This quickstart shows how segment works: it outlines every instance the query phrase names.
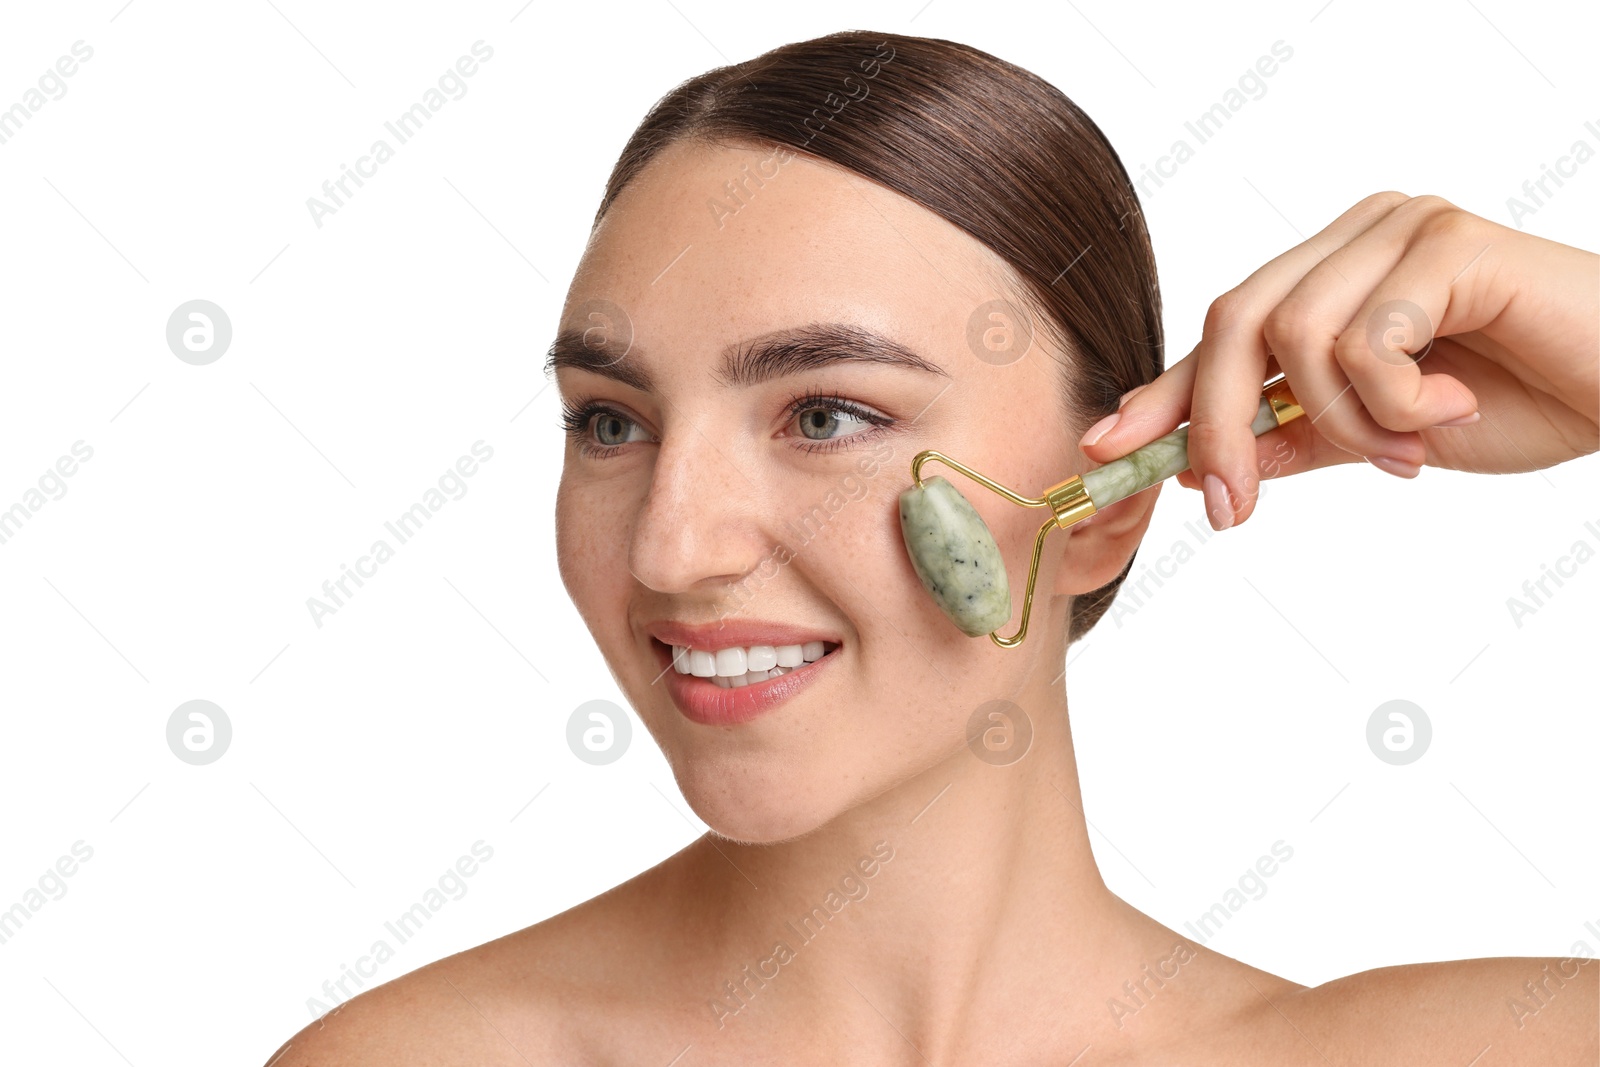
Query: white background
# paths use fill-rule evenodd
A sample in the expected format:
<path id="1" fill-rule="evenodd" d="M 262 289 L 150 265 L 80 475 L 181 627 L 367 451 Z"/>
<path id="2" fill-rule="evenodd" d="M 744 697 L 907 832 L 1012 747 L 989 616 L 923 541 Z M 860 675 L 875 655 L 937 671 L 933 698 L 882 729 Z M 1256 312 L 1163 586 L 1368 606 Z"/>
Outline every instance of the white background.
<path id="1" fill-rule="evenodd" d="M 8 6 L 0 20 L 0 109 L 14 104 L 80 39 L 95 53 L 1 150 L 0 509 L 13 505 L 81 438 L 94 454 L 0 551 L 4 752 L 0 909 L 13 905 L 80 839 L 94 854 L 0 951 L 1 1059 L 82 1064 L 258 1063 L 312 1016 L 306 1005 L 481 838 L 494 855 L 372 981 L 382 981 L 569 908 L 675 852 L 702 831 L 637 720 L 631 751 L 605 768 L 580 763 L 565 744 L 566 718 L 584 700 L 622 698 L 558 580 L 551 517 L 561 455 L 557 398 L 539 369 L 610 165 L 647 106 L 682 79 L 783 43 L 855 26 L 968 42 L 1043 75 L 1088 110 L 1136 176 L 1281 39 L 1294 50 L 1255 98 L 1146 202 L 1166 298 L 1169 362 L 1190 351 L 1209 300 L 1370 192 L 1431 193 L 1508 224 L 1507 200 L 1581 138 L 1598 149 L 1593 8 L 1525 3 L 1175 5 L 955 3 L 756 5 L 745 3 L 330 5 L 106 0 L 92 4 Z M 1206 542 L 1151 599 L 1074 647 L 1068 688 L 1094 845 L 1111 888 L 1170 926 L 1198 917 L 1280 838 L 1295 854 L 1210 946 L 1306 984 L 1389 963 L 1495 955 L 1567 955 L 1600 919 L 1600 865 L 1593 846 L 1600 731 L 1593 688 L 1600 562 L 1590 562 L 1518 628 L 1505 602 L 1581 539 L 1600 549 L 1600 459 L 1496 478 L 1427 469 L 1413 482 L 1354 465 L 1267 485 L 1253 520 Z M 305 603 L 481 438 L 495 454 L 417 537 L 318 629 Z M 411 142 L 318 229 L 305 204 L 481 38 L 495 53 Z M 1530 232 L 1600 249 L 1600 161 L 1590 161 L 1524 223 Z M 1431 750 L 1410 767 L 1381 764 L 1364 741 L 1368 714 L 1394 697 L 1422 705 L 1435 727 Z M 167 316 L 196 297 L 224 307 L 235 336 L 217 363 L 190 367 L 166 348 Z M 191 767 L 167 749 L 167 717 L 197 697 L 224 707 L 235 733 L 220 761 Z M 1199 494 L 1166 488 L 1140 559 L 1152 562 L 1204 520 Z"/>

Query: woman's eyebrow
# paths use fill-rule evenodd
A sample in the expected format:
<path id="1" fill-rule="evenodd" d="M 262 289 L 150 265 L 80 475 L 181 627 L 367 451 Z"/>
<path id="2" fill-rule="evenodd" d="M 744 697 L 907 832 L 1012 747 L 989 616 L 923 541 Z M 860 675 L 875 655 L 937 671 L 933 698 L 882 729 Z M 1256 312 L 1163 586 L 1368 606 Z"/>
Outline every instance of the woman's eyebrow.
<path id="1" fill-rule="evenodd" d="M 847 362 L 886 364 L 949 378 L 948 372 L 900 343 L 853 323 L 813 323 L 805 326 L 781 329 L 726 346 L 714 377 L 723 386 L 748 386 L 836 363 Z M 546 375 L 561 367 L 586 370 L 645 392 L 654 391 L 653 377 L 643 364 L 643 350 L 633 345 L 620 358 L 608 352 L 605 346 L 589 347 L 583 330 L 566 330 L 559 332 L 549 351 L 545 365 Z"/>

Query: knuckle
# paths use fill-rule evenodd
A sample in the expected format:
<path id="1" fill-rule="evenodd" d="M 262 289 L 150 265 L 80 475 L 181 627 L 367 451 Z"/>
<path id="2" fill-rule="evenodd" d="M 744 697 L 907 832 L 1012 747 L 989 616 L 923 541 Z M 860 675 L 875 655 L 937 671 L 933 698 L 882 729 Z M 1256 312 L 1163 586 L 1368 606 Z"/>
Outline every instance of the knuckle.
<path id="1" fill-rule="evenodd" d="M 1421 225 L 1434 216 L 1443 212 L 1457 210 L 1453 204 L 1441 197 L 1434 194 L 1426 194 L 1409 198 L 1394 209 L 1394 214 L 1411 226 Z"/>
<path id="2" fill-rule="evenodd" d="M 1191 415 L 1188 432 L 1188 444 L 1192 453 L 1205 457 L 1211 457 L 1219 454 L 1229 435 L 1228 430 L 1210 411 L 1196 410 Z"/>
<path id="3" fill-rule="evenodd" d="M 1364 439 L 1369 428 L 1363 420 L 1352 414 L 1358 404 L 1381 429 L 1400 429 L 1409 417 L 1412 406 L 1396 390 L 1405 388 L 1391 379 L 1400 368 L 1386 366 L 1372 349 L 1365 329 L 1353 327 L 1344 332 L 1334 343 L 1335 360 L 1352 380 L 1366 380 L 1369 384 L 1357 398 L 1354 387 L 1335 405 L 1336 409 L 1348 400 L 1353 402 L 1351 410 L 1330 412 L 1335 431 L 1344 434 L 1336 443 L 1347 446 L 1359 438 Z M 1374 366 L 1382 372 L 1377 378 L 1372 378 Z"/>
<path id="4" fill-rule="evenodd" d="M 1419 237 L 1434 240 L 1452 240 L 1457 239 L 1473 231 L 1481 221 L 1475 216 L 1452 205 L 1434 212 L 1419 223 L 1417 231 Z"/>
<path id="5" fill-rule="evenodd" d="M 1394 190 L 1386 190 L 1371 195 L 1361 203 L 1389 208 L 1391 209 L 1410 199 L 1410 195 Z"/>
<path id="6" fill-rule="evenodd" d="M 1432 193 L 1411 198 L 1411 202 L 1430 210 L 1437 210 L 1443 208 L 1452 209 L 1456 206 L 1443 197 Z"/>
<path id="7" fill-rule="evenodd" d="M 1316 326 L 1313 308 L 1300 299 L 1286 298 L 1268 314 L 1263 324 L 1263 332 L 1273 353 L 1301 350 L 1316 332 Z"/>
<path id="8" fill-rule="evenodd" d="M 1367 196 L 1353 206 L 1348 214 L 1358 216 L 1383 217 L 1412 198 L 1406 194 L 1391 189 Z"/>
<path id="9" fill-rule="evenodd" d="M 1343 330 L 1335 340 L 1332 347 L 1335 362 L 1349 374 L 1362 372 L 1380 358 L 1380 354 L 1374 350 L 1366 323 L 1355 320 Z"/>
<path id="10" fill-rule="evenodd" d="M 1236 328 L 1242 323 L 1245 313 L 1245 300 L 1237 288 L 1222 294 L 1212 301 L 1207 310 L 1203 326 L 1204 333 L 1208 338 L 1223 335 Z"/>

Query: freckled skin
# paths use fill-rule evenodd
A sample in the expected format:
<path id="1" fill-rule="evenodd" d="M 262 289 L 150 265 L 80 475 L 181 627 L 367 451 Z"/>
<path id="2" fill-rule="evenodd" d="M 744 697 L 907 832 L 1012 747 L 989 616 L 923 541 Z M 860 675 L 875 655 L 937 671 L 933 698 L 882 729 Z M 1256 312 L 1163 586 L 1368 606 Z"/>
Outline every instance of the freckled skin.
<path id="1" fill-rule="evenodd" d="M 802 156 L 788 162 L 733 215 L 707 210 L 727 182 L 761 165 L 769 150 L 672 145 L 630 184 L 592 235 L 569 291 L 560 326 L 583 328 L 577 308 L 596 297 L 623 308 L 659 392 L 649 395 L 577 370 L 559 373 L 562 397 L 601 399 L 639 426 L 608 459 L 566 449 L 555 514 L 559 575 L 614 678 L 665 757 L 684 799 L 714 832 L 582 905 L 369 990 L 293 1038 L 272 1065 L 470 1063 L 893 1064 L 1454 1064 L 1498 1065 L 1594 1061 L 1598 963 L 1584 966 L 1533 1019 L 1517 1027 L 1503 1005 L 1544 961 L 1482 960 L 1378 970 L 1309 989 L 1195 944 L 1111 894 L 1099 874 L 1083 814 L 1062 669 L 1070 600 L 1115 578 L 1140 543 L 1160 489 L 1130 498 L 1046 540 L 1027 642 L 1009 651 L 956 630 L 924 589 L 903 544 L 897 501 L 916 451 L 936 447 L 1008 485 L 1042 488 L 1088 466 L 1058 406 L 1056 354 L 1040 346 L 1005 367 L 978 359 L 965 345 L 968 315 L 990 299 L 1017 299 L 1002 263 L 964 232 L 875 183 Z M 643 627 L 661 616 L 709 623 L 733 603 L 741 616 L 819 627 L 842 643 L 826 675 L 793 700 L 740 727 L 704 728 L 676 711 Z M 712 380 L 721 347 L 774 329 L 818 321 L 853 321 L 897 339 L 947 371 L 943 378 L 881 367 L 838 368 L 740 390 Z M 898 420 L 887 432 L 832 452 L 808 453 L 787 401 L 813 387 Z M 1042 513 L 981 494 L 971 496 L 1011 573 L 1024 575 Z M 794 535 L 789 524 L 843 485 L 846 502 L 742 604 L 729 595 Z M 1025 715 L 1029 748 L 1015 759 L 971 747 L 1016 733 L 995 722 L 969 737 L 973 716 L 1001 700 Z M 682 833 L 665 791 L 646 790 L 633 802 L 654 834 Z M 1158 988 L 1143 970 L 1180 957 L 1187 962 Z M 1132 982 L 1149 982 L 1136 1012 L 1116 1011 Z M 826 927 L 808 943 L 792 925 L 809 914 Z M 777 941 L 793 941 L 793 962 L 768 967 Z M 877 447 L 891 450 L 869 476 L 858 464 Z M 1289 863 L 1276 880 L 1310 875 Z M 868 432 L 847 419 L 839 434 Z"/>
<path id="2" fill-rule="evenodd" d="M 622 686 L 664 752 L 695 814 L 731 838 L 767 842 L 809 832 L 894 782 L 948 759 L 971 709 L 999 692 L 1048 699 L 1060 662 L 1044 632 L 1036 652 L 1004 656 L 957 631 L 927 598 L 903 546 L 896 503 L 916 450 L 937 446 L 1020 484 L 1048 484 L 1083 462 L 1055 404 L 1057 364 L 1041 349 L 1005 368 L 978 359 L 966 345 L 967 319 L 979 304 L 1015 294 L 999 285 L 1004 265 L 968 235 L 882 187 L 803 157 L 790 162 L 736 215 L 715 226 L 704 199 L 764 151 L 703 152 L 685 148 L 663 157 L 623 193 L 591 243 L 568 303 L 601 296 L 626 309 L 664 399 L 562 371 L 562 388 L 595 393 L 628 407 L 659 441 L 605 460 L 586 460 L 569 450 L 557 502 L 562 579 Z M 661 613 L 714 621 L 730 599 L 725 591 L 786 537 L 785 523 L 825 497 L 868 451 L 866 444 L 810 455 L 794 447 L 803 437 L 781 405 L 801 385 L 841 395 L 899 420 L 900 429 L 875 438 L 893 450 L 861 499 L 849 502 L 736 616 L 797 621 L 826 628 L 846 646 L 832 686 L 732 732 L 709 732 L 674 709 L 636 628 Z M 852 320 L 898 340 L 947 371 L 943 378 L 884 368 L 840 368 L 739 393 L 710 382 L 722 345 L 785 325 Z M 883 716 L 864 723 L 856 708 L 898 704 L 906 677 L 928 676 L 930 659 L 956 685 L 935 705 L 920 701 L 910 723 Z M 983 506 L 1000 541 L 1025 568 L 1038 520 L 1025 510 L 999 501 Z M 1115 576 L 1131 543 L 1095 552 L 1043 609 L 1065 614 L 1069 596 Z M 1051 403 L 1018 406 L 1018 395 L 1051 398 Z M 1057 551 L 1040 589 L 1060 571 Z"/>

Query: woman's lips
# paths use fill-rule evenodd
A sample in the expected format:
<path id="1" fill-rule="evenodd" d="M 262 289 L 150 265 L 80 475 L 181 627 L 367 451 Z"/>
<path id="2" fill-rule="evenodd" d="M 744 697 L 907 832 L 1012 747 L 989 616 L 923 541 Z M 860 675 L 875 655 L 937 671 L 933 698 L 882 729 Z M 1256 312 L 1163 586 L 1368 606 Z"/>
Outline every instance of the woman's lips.
<path id="1" fill-rule="evenodd" d="M 672 663 L 672 648 L 655 638 L 651 638 L 658 666 L 664 673 L 668 690 L 679 711 L 690 720 L 707 726 L 729 726 L 748 721 L 786 701 L 817 679 L 842 649 L 842 644 L 815 661 L 806 662 L 779 676 L 738 688 L 724 688 L 703 677 L 679 673 Z"/>

